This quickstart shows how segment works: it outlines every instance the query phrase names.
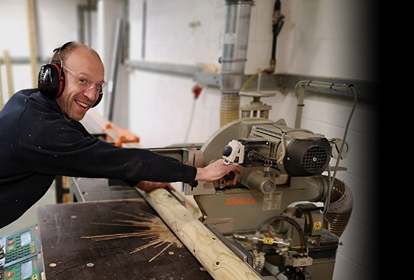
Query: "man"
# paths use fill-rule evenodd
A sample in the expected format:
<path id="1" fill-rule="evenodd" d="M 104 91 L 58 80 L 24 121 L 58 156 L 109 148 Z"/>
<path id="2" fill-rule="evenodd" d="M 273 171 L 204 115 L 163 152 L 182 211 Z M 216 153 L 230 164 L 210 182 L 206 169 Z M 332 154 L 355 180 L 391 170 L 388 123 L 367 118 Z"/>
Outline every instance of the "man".
<path id="1" fill-rule="evenodd" d="M 116 147 L 89 134 L 79 121 L 83 118 L 86 112 L 102 98 L 102 88 L 105 84 L 104 79 L 104 67 L 98 54 L 92 48 L 80 43 L 70 42 L 55 50 L 50 64 L 42 66 L 39 76 L 39 89 L 29 89 L 18 92 L 10 99 L 0 113 L 0 214 L 0 229 L 17 219 L 44 195 L 57 175 L 80 177 L 120 179 L 145 191 L 150 191 L 156 188 L 172 188 L 169 182 L 215 181 L 221 179 L 229 172 L 242 173 L 239 167 L 232 165 L 225 165 L 220 159 L 204 168 L 197 168 L 183 164 L 174 159 L 143 149 L 127 149 Z M 236 178 L 231 181 L 234 185 Z"/>

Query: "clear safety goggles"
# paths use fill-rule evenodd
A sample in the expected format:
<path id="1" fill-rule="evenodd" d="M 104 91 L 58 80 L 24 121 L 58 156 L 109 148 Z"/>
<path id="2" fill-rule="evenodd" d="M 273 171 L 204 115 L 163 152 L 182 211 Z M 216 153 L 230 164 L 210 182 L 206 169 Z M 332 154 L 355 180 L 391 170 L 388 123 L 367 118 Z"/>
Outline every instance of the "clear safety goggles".
<path id="1" fill-rule="evenodd" d="M 72 75 L 76 78 L 76 82 L 78 87 L 83 90 L 90 90 L 94 88 L 95 88 L 95 94 L 100 94 L 102 93 L 102 89 L 106 86 L 107 82 L 97 83 L 90 79 L 89 79 L 82 75 L 78 74 L 64 65 L 62 63 L 62 67 Z"/>

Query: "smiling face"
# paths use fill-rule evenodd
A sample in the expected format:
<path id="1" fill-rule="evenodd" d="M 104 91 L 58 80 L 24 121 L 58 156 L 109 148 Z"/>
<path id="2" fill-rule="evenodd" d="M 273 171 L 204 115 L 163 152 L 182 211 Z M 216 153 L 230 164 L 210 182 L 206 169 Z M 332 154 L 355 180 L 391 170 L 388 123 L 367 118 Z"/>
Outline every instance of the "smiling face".
<path id="1" fill-rule="evenodd" d="M 81 85 L 87 81 L 93 81 L 93 84 L 100 84 L 104 82 L 104 67 L 98 55 L 89 49 L 85 48 L 75 48 L 62 64 L 69 69 L 63 69 L 65 76 L 65 88 L 61 96 L 59 96 L 56 100 L 63 113 L 64 118 L 68 121 L 74 120 L 79 121 L 83 118 L 86 113 L 93 105 L 99 97 L 99 91 L 94 87 L 90 88 Z"/>

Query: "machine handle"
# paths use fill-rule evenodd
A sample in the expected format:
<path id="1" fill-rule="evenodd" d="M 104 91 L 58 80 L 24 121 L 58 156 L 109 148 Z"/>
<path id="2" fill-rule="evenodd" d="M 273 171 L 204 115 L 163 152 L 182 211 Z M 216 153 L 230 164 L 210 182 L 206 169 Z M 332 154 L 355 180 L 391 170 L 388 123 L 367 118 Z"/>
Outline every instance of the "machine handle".
<path id="1" fill-rule="evenodd" d="M 193 191 L 193 187 L 194 188 L 198 186 L 198 181 L 195 180 L 193 181 L 189 183 L 188 183 L 191 187 L 191 191 Z"/>
<path id="2" fill-rule="evenodd" d="M 223 177 L 225 180 L 233 180 L 235 177 L 235 173 L 232 171 L 230 172 Z"/>

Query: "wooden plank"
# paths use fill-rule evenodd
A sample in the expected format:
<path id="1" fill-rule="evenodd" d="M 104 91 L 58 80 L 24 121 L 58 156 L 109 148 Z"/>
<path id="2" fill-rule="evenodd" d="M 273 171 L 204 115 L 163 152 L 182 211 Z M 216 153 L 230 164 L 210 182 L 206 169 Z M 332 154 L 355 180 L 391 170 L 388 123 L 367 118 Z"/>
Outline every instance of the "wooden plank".
<path id="1" fill-rule="evenodd" d="M 147 193 L 138 190 L 141 194 L 151 205 L 165 222 L 181 241 L 197 259 L 211 275 L 214 279 L 219 280 L 224 279 L 228 280 L 235 279 L 263 279 L 249 267 L 239 258 L 222 242 L 197 219 L 165 189 L 157 189 Z"/>
<path id="2" fill-rule="evenodd" d="M 5 51 L 3 52 L 4 64 L 6 68 L 7 78 L 7 86 L 9 94 L 9 98 L 11 98 L 14 94 L 14 83 L 13 76 L 11 59 L 9 51 Z"/>
<path id="3" fill-rule="evenodd" d="M 44 262 L 44 269 L 47 280 L 62 279 L 132 279 L 155 280 L 161 279 L 174 280 L 182 279 L 187 280 L 208 280 L 212 279 L 208 273 L 200 269 L 201 265 L 160 219 L 151 207 L 142 198 L 133 200 L 105 201 L 38 206 L 38 212 L 40 237 L 42 245 L 42 255 Z M 151 238 L 143 236 L 143 234 L 156 234 Z M 150 242 L 156 243 L 152 246 L 148 246 Z M 140 251 L 135 250 L 141 247 Z"/>
<path id="4" fill-rule="evenodd" d="M 2 73 L 1 68 L 2 70 L 2 63 L 3 65 L 1 58 L 0 60 L 0 112 L 3 109 L 4 105 L 3 94 L 2 77 Z"/>
<path id="5" fill-rule="evenodd" d="M 26 0 L 27 11 L 28 27 L 28 31 L 30 50 L 31 73 L 32 75 L 32 87 L 35 88 L 37 87 L 37 80 L 39 69 L 38 70 L 37 59 L 37 44 L 36 21 L 36 17 L 35 4 L 34 0 Z"/>

